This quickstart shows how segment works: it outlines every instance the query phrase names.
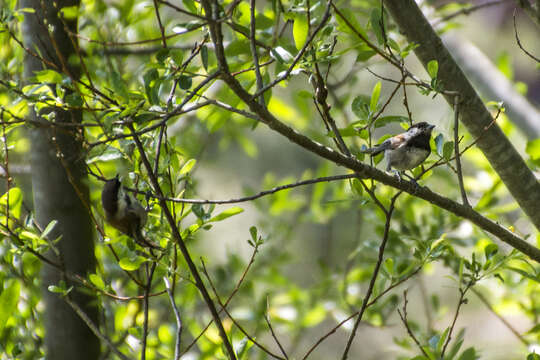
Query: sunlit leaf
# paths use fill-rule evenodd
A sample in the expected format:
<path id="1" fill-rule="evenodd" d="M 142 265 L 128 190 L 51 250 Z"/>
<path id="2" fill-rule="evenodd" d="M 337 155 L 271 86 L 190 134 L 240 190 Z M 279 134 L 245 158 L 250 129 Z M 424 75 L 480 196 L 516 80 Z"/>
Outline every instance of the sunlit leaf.
<path id="1" fill-rule="evenodd" d="M 216 222 L 221 221 L 230 217 L 238 214 L 243 212 L 244 211 L 242 208 L 238 207 L 232 207 L 211 218 L 209 221 L 212 222 Z"/>
<path id="2" fill-rule="evenodd" d="M 295 43 L 296 47 L 298 50 L 302 48 L 307 40 L 309 28 L 307 18 L 307 16 L 303 14 L 300 14 L 295 17 L 293 27 L 293 36 Z"/>

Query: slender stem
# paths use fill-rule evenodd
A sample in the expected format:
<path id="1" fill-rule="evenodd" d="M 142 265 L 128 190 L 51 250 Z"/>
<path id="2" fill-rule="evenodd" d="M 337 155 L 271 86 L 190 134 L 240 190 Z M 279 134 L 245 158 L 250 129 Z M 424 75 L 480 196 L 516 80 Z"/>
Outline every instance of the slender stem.
<path id="1" fill-rule="evenodd" d="M 152 263 L 149 267 L 148 263 L 145 264 L 147 275 L 147 281 L 146 285 L 144 289 L 143 308 L 144 315 L 143 328 L 142 340 L 141 353 L 141 360 L 146 360 L 146 351 L 148 331 L 149 304 L 149 296 L 154 272 L 157 264 L 156 262 L 152 262 Z"/>
<path id="2" fill-rule="evenodd" d="M 183 328 L 181 319 L 179 311 L 174 299 L 174 295 L 171 289 L 170 281 L 164 276 L 163 280 L 165 284 L 166 290 L 170 300 L 173 311 L 175 316 L 177 327 L 177 331 L 175 345 L 175 355 L 174 359 L 179 360 L 181 355 L 180 351 L 181 341 L 181 336 Z"/>
<path id="3" fill-rule="evenodd" d="M 112 352 L 122 360 L 130 360 L 130 358 L 121 352 L 107 336 L 100 331 L 98 327 L 86 313 L 80 308 L 78 304 L 71 300 L 68 295 L 63 298 L 66 302 L 75 312 L 86 324 L 93 333 L 107 345 Z"/>
<path id="4" fill-rule="evenodd" d="M 431 359 L 431 358 L 426 352 L 413 332 L 409 325 L 407 318 L 407 306 L 408 302 L 407 295 L 407 290 L 405 290 L 403 294 L 404 296 L 404 302 L 403 307 L 401 312 L 398 308 L 398 313 L 409 335 L 413 340 L 421 352 L 422 352 L 426 359 Z"/>
<path id="5" fill-rule="evenodd" d="M 389 237 L 390 229 L 390 225 L 396 199 L 402 193 L 397 193 L 391 200 L 388 210 L 382 208 L 386 217 L 382 242 L 379 248 L 378 259 L 375 265 L 366 294 L 363 301 L 361 308 L 357 317 L 351 333 L 348 339 L 346 346 L 342 355 L 342 360 L 346 360 L 358 328 L 368 304 L 373 291 L 380 268 L 383 261 L 385 248 Z"/>
<path id="6" fill-rule="evenodd" d="M 256 81 L 257 87 L 257 92 L 259 92 L 264 86 L 260 70 L 259 59 L 256 41 L 256 24 L 255 11 L 256 7 L 255 4 L 256 0 L 250 0 L 250 47 L 253 59 L 255 70 Z M 264 106 L 264 97 L 261 95 L 258 99 L 259 103 Z"/>
<path id="7" fill-rule="evenodd" d="M 210 311 L 215 322 L 224 345 L 230 359 L 236 360 L 236 355 L 222 323 L 215 305 L 206 288 L 197 268 L 194 263 L 178 228 L 173 216 L 170 211 L 165 200 L 163 200 L 164 195 L 156 175 L 152 172 L 152 167 L 146 155 L 144 147 L 135 131 L 132 124 L 128 122 L 128 127 L 132 134 L 134 140 L 155 192 L 161 198 L 160 202 L 160 206 L 171 228 L 172 234 L 175 241 L 178 245 L 199 290 Z"/>
<path id="8" fill-rule="evenodd" d="M 464 186 L 462 170 L 460 157 L 459 144 L 459 108 L 460 96 L 456 95 L 454 98 L 454 145 L 456 165 L 458 179 L 462 200 L 463 205 L 470 206 Z"/>

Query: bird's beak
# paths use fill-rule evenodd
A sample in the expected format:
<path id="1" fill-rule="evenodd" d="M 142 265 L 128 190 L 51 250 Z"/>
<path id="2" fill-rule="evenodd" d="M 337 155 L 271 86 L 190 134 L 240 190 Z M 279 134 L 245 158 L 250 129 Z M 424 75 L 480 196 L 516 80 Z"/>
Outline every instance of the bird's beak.
<path id="1" fill-rule="evenodd" d="M 428 130 L 431 130 L 435 128 L 435 125 L 429 125 L 428 128 Z"/>

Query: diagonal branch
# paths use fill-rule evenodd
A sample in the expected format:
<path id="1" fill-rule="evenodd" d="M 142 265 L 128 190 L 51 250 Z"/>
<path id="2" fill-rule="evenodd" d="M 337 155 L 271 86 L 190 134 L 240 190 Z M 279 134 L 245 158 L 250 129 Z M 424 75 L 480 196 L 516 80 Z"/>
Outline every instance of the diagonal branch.
<path id="1" fill-rule="evenodd" d="M 504 227 L 485 217 L 470 207 L 458 203 L 448 198 L 438 194 L 425 187 L 420 187 L 408 181 L 401 181 L 373 167 L 367 165 L 352 157 L 345 156 L 317 142 L 302 134 L 280 121 L 264 107 L 254 100 L 252 95 L 244 89 L 240 83 L 229 72 L 223 45 L 223 36 L 220 24 L 217 20 L 217 5 L 211 5 L 209 0 L 201 0 L 207 14 L 213 14 L 212 18 L 208 19 L 212 40 L 214 44 L 222 80 L 226 82 L 231 89 L 250 109 L 268 127 L 284 136 L 294 143 L 309 151 L 337 164 L 357 172 L 359 177 L 370 178 L 428 201 L 432 204 L 451 212 L 470 221 L 538 262 L 540 262 L 540 250 L 519 237 Z M 483 134 L 494 126 L 490 126 L 487 130 L 482 127 L 477 137 L 483 143 Z M 540 220 L 540 199 L 537 204 L 532 204 L 533 207 L 539 207 L 537 216 Z M 530 183 L 525 175 L 523 185 L 530 188 Z M 540 188 L 536 194 L 528 194 L 532 198 L 540 197 Z M 520 162 L 524 161 L 518 155 Z M 503 135 L 504 141 L 508 141 Z M 535 188 L 540 186 L 536 183 Z M 491 121 L 485 126 L 490 125 Z"/>
<path id="2" fill-rule="evenodd" d="M 477 144 L 519 205 L 535 226 L 540 230 L 540 184 L 532 172 L 512 144 L 499 127 L 495 125 L 485 129 L 492 121 L 491 115 L 474 89 L 454 60 L 417 5 L 414 1 L 388 0 L 384 3 L 400 29 L 411 43 L 415 43 L 420 45 L 413 50 L 425 68 L 430 60 L 437 60 L 439 66 L 438 78 L 444 86 L 446 92 L 451 91 L 459 93 L 462 100 L 460 104 L 461 121 L 473 136 L 478 138 L 483 134 Z M 453 95 L 443 94 L 448 104 L 453 104 Z"/>

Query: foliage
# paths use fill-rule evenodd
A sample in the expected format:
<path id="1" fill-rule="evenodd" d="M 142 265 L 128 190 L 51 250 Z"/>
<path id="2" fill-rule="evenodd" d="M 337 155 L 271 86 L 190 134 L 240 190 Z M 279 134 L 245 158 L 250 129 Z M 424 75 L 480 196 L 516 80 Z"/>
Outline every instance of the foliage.
<path id="1" fill-rule="evenodd" d="M 253 10 L 247 1 L 227 1 L 216 4 L 228 69 L 223 69 L 204 6 L 207 1 L 155 2 L 84 0 L 79 7 L 60 10 L 66 18 L 78 15 L 80 56 L 81 79 L 73 78 L 59 69 L 45 68 L 26 83 L 22 81 L 22 57 L 31 56 L 19 43 L 22 18 L 34 14 L 30 9 L 17 8 L 14 1 L 5 1 L 0 15 L 2 52 L 0 89 L 2 157 L 7 189 L 1 198 L 0 285 L 0 358 L 34 359 L 44 357 L 39 269 L 57 240 L 47 236 L 56 223 L 35 224 L 27 175 L 10 177 L 17 164 L 26 165 L 30 147 L 24 131 L 36 125 L 27 120 L 30 108 L 82 109 L 84 140 L 93 217 L 97 230 L 97 270 L 83 278 L 66 273 L 66 281 L 48 289 L 66 297 L 74 285 L 98 295 L 103 322 L 98 329 L 125 355 L 151 359 L 174 358 L 178 326 L 163 277 L 169 280 L 182 325 L 180 352 L 185 358 L 220 359 L 231 357 L 199 289 L 204 285 L 221 315 L 221 321 L 238 359 L 291 358 L 339 358 L 352 337 L 354 320 L 343 321 L 361 312 L 361 327 L 400 328 L 394 337 L 387 334 L 380 354 L 390 351 L 397 359 L 477 359 L 489 345 L 480 345 L 472 331 L 459 325 L 466 303 L 481 296 L 474 306 L 506 315 L 509 308 L 529 319 L 530 330 L 518 332 L 520 342 L 527 345 L 539 342 L 540 271 L 540 266 L 459 216 L 382 183 L 361 177 L 323 158 L 310 156 L 287 143 L 226 80 L 226 70 L 251 96 L 268 87 L 256 102 L 283 123 L 315 141 L 350 154 L 369 165 L 377 165 L 383 157 L 368 158 L 362 151 L 425 116 L 412 100 L 429 103 L 446 88 L 437 78 L 440 66 L 430 61 L 426 74 L 408 75 L 405 66 L 417 44 L 407 44 L 378 0 L 362 0 L 328 3 L 324 1 L 259 1 Z M 538 244 L 540 237 L 515 230 L 517 207 L 468 134 L 464 134 L 460 144 L 466 164 L 465 185 L 477 211 Z M 164 251 L 145 249 L 104 223 L 99 200 L 103 180 L 117 174 L 150 210 L 145 234 Z M 452 136 L 441 126 L 432 142 L 432 156 L 412 173 L 426 186 L 451 199 L 459 199 Z M 526 146 L 530 167 L 538 169 L 540 145 L 537 139 Z M 407 292 L 427 301 L 407 311 Z M 496 108 L 497 121 L 510 134 L 515 128 Z M 366 81 L 367 65 L 384 73 Z M 204 283 L 199 285 L 188 262 L 193 261 Z M 431 15 L 438 18 L 451 11 L 449 4 Z M 187 245 L 192 261 L 181 252 L 179 241 Z M 47 126 L 60 126 L 51 112 Z M 387 76 L 385 64 L 401 71 Z M 449 30 L 454 23 L 446 20 L 439 29 Z M 231 201 L 203 201 L 210 195 Z M 159 186 L 167 201 L 162 203 L 155 186 Z M 256 47 L 259 65 L 255 66 L 252 48 Z M 356 334 L 356 345 L 368 341 Z M 353 359 L 360 350 L 353 347 L 350 354 Z M 257 42 L 249 40 L 253 28 Z M 517 352 L 528 355 L 526 345 Z M 331 179 L 341 173 L 349 178 Z M 114 359 L 110 347 L 103 350 Z M 159 23 L 154 4 L 159 4 Z"/>

